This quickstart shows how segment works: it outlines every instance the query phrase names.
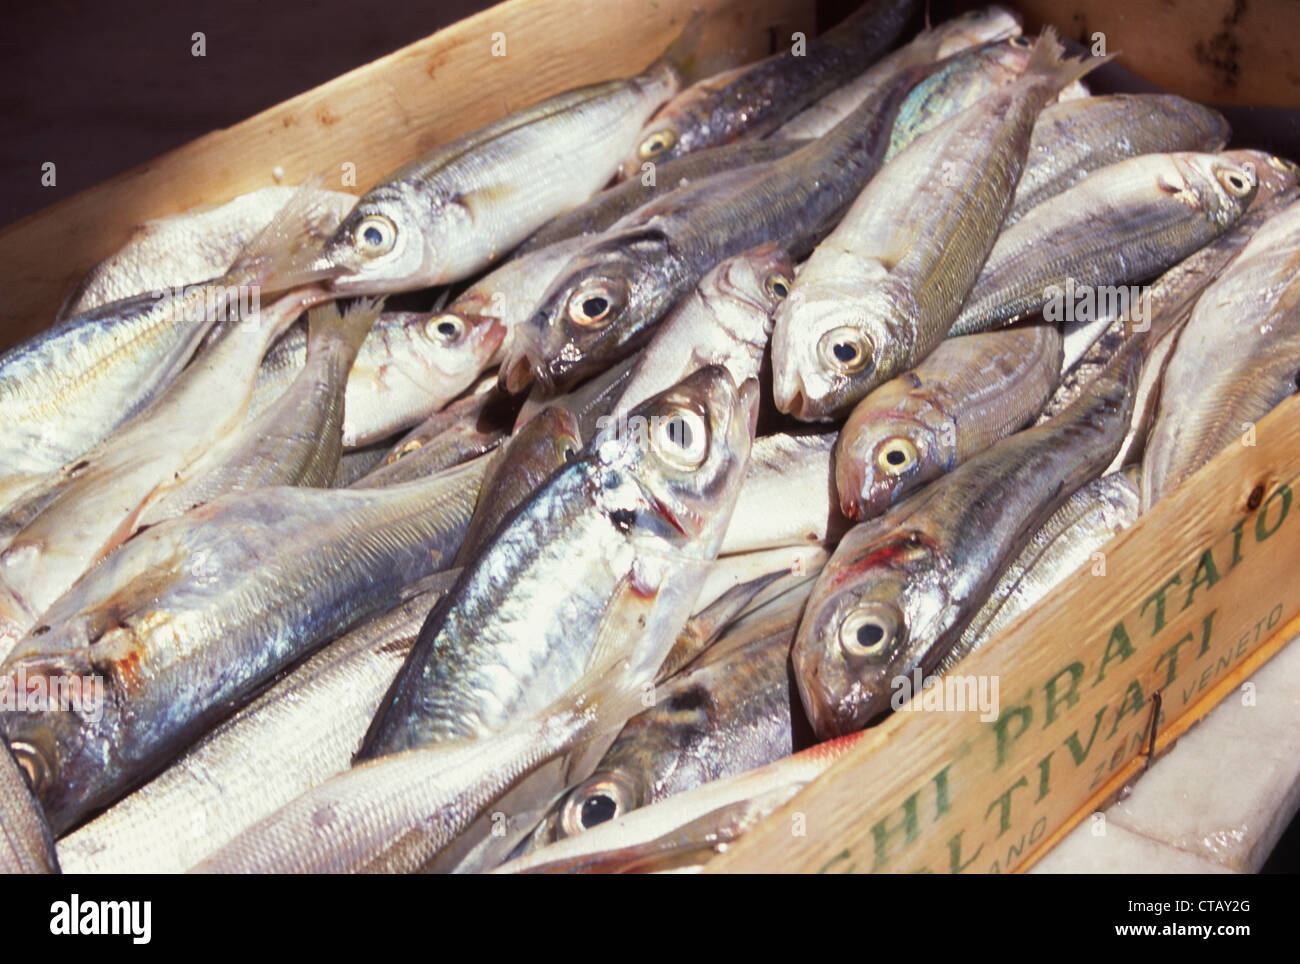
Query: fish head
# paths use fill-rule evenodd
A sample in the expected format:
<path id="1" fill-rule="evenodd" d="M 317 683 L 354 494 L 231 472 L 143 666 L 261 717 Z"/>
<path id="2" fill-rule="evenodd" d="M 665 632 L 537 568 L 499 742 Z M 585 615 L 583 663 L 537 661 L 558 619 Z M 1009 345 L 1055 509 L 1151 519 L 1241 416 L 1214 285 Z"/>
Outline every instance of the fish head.
<path id="1" fill-rule="evenodd" d="M 1223 152 L 1221 156 L 1243 167 L 1250 164 L 1259 180 L 1256 199 L 1281 194 L 1296 187 L 1300 182 L 1300 167 L 1293 161 L 1260 150 L 1244 149 Z"/>
<path id="2" fill-rule="evenodd" d="M 697 289 L 715 316 L 727 323 L 728 331 L 741 340 L 764 348 L 771 333 L 772 316 L 779 304 L 787 298 L 793 287 L 793 265 L 787 252 L 774 242 L 768 242 L 722 262 L 705 275 Z"/>
<path id="3" fill-rule="evenodd" d="M 803 705 L 819 738 L 826 739 L 858 730 L 890 707 L 902 681 L 917 667 L 944 625 L 945 614 L 951 607 L 934 544 L 922 533 L 881 521 L 860 526 L 858 538 L 848 539 L 820 576 L 796 636 L 792 657 Z"/>
<path id="4" fill-rule="evenodd" d="M 700 369 L 618 418 L 605 418 L 590 447 L 599 462 L 620 479 L 635 480 L 634 504 L 627 504 L 628 492 L 611 497 L 621 501 L 610 505 L 611 516 L 627 512 L 638 523 L 630 528 L 632 532 L 650 533 L 673 547 L 712 556 L 721 540 L 731 512 L 718 510 L 732 505 L 747 467 L 756 425 L 759 393 L 757 379 L 749 379 L 737 390 L 726 368 L 712 365 Z"/>
<path id="5" fill-rule="evenodd" d="M 857 407 L 841 432 L 837 443 L 834 469 L 841 510 L 848 519 L 860 521 L 878 516 L 906 495 L 950 469 L 954 448 L 946 443 L 945 433 L 953 424 L 946 420 L 936 426 L 905 407 L 876 405 L 874 394 Z"/>
<path id="6" fill-rule="evenodd" d="M 581 426 L 577 415 L 570 410 L 558 405 L 551 405 L 527 420 L 515 433 L 508 445 L 506 457 L 527 472 L 534 467 L 545 474 L 573 461 L 582 447 Z"/>
<path id="7" fill-rule="evenodd" d="M 422 378 L 442 391 L 453 390 L 453 394 L 467 387 L 477 375 L 489 367 L 505 341 L 508 331 L 505 325 L 495 316 L 448 310 L 434 313 L 411 313 L 404 315 L 401 324 L 401 334 L 409 349 L 400 356 L 401 360 L 410 359 L 417 361 L 422 370 Z"/>
<path id="8" fill-rule="evenodd" d="M 314 278 L 328 278 L 333 291 L 340 295 L 382 294 L 429 286 L 444 281 L 444 271 L 438 253 L 439 238 L 424 229 L 428 214 L 427 207 L 409 185 L 401 181 L 393 181 L 377 187 L 362 198 L 323 247 L 311 268 Z"/>
<path id="9" fill-rule="evenodd" d="M 547 395 L 565 390 L 587 377 L 605 369 L 646 335 L 648 326 L 665 314 L 680 293 L 681 284 L 665 283 L 663 269 L 671 270 L 670 261 L 664 257 L 668 242 L 656 232 L 638 232 L 628 235 L 613 235 L 594 243 L 578 253 L 546 291 L 533 314 L 517 327 L 513 345 L 501 369 L 502 388 L 517 394 L 535 377 Z"/>
<path id="10" fill-rule="evenodd" d="M 554 840 L 575 836 L 598 825 L 620 817 L 645 805 L 650 800 L 650 790 L 641 775 L 634 771 L 623 768 L 600 769 L 573 788 L 562 800 L 544 822 L 549 822 Z"/>
<path id="11" fill-rule="evenodd" d="M 779 410 L 805 421 L 830 420 L 845 412 L 874 388 L 895 375 L 910 360 L 917 329 L 918 308 L 910 294 L 885 273 L 874 283 L 850 285 L 821 283 L 802 285 L 797 281 L 788 298 L 776 309 L 772 344 L 774 400 Z"/>
<path id="12" fill-rule="evenodd" d="M 678 117 L 669 112 L 655 117 L 644 126 L 637 139 L 635 148 L 620 162 L 618 176 L 620 180 L 641 176 L 653 171 L 655 166 L 681 156 L 693 149 L 688 142 L 691 138 Z"/>
<path id="13" fill-rule="evenodd" d="M 1161 189 L 1183 199 L 1190 206 L 1203 212 L 1207 219 L 1225 227 L 1238 219 L 1254 199 L 1259 187 L 1259 172 L 1251 161 L 1237 161 L 1225 154 L 1208 154 L 1187 152 L 1170 154 L 1177 176 L 1170 181 L 1161 176 L 1158 184 Z"/>

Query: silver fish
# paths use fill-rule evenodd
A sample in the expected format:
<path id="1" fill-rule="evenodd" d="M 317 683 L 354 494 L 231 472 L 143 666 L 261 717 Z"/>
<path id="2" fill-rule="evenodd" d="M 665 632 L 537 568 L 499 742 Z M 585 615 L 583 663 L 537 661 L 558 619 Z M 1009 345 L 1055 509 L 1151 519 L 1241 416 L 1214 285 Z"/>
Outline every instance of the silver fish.
<path id="1" fill-rule="evenodd" d="M 59 873 L 60 868 L 51 831 L 23 773 L 6 747 L 0 747 L 0 874 Z"/>
<path id="2" fill-rule="evenodd" d="M 47 611 L 44 623 L 17 644 L 0 670 L 8 678 L 104 680 L 100 706 L 51 707 L 42 712 L 4 712 L 0 729 L 33 783 L 55 832 L 66 831 L 88 812 L 112 802 L 134 783 L 156 771 L 256 692 L 257 686 L 351 625 L 396 604 L 405 588 L 449 564 L 468 523 L 485 465 L 474 462 L 430 479 L 385 489 L 364 491 L 273 488 L 225 496 L 192 512 L 143 531 L 93 569 Z"/>

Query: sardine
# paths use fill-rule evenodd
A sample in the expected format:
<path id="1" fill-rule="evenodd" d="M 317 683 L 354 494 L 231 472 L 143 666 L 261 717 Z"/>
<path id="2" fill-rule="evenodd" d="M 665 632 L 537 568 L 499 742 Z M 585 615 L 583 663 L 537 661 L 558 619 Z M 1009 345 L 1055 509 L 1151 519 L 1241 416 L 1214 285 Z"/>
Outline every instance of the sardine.
<path id="1" fill-rule="evenodd" d="M 780 547 L 822 545 L 835 541 L 851 524 L 839 512 L 832 466 L 836 432 L 820 434 L 777 434 L 756 439 L 748 472 L 721 551 L 724 555 Z"/>
<path id="2" fill-rule="evenodd" d="M 775 132 L 773 138 L 813 138 L 822 136 L 848 115 L 867 97 L 873 95 L 884 81 L 906 67 L 940 61 L 973 47 L 1021 36 L 1021 26 L 1013 13 L 995 5 L 969 12 L 922 31 L 910 42 L 884 57 L 867 71 L 799 113 Z"/>
<path id="3" fill-rule="evenodd" d="M 387 438 L 363 447 L 343 452 L 340 457 L 339 464 L 330 483 L 331 488 L 346 488 L 382 464 L 389 453 L 396 439 Z"/>
<path id="4" fill-rule="evenodd" d="M 576 88 L 513 113 L 454 140 L 394 172 L 363 196 L 312 266 L 312 276 L 331 276 L 333 290 L 342 294 L 376 294 L 427 287 L 463 279 L 491 265 L 551 218 L 586 201 L 609 181 L 651 115 L 681 88 L 685 64 L 691 59 L 692 31 L 690 25 L 663 56 L 637 76 Z"/>
<path id="5" fill-rule="evenodd" d="M 510 417 L 514 407 L 510 399 L 497 391 L 494 378 L 481 384 L 481 388 L 431 416 L 396 442 L 377 466 L 348 486 L 354 489 L 377 488 L 421 479 L 461 464 L 496 449 L 510 434 Z"/>
<path id="6" fill-rule="evenodd" d="M 703 150 L 657 164 L 653 169 L 606 189 L 584 204 L 549 221 L 516 249 L 516 257 L 567 240 L 603 232 L 619 220 L 662 194 L 713 174 L 783 157 L 804 146 L 804 139 L 746 141 Z"/>
<path id="7" fill-rule="evenodd" d="M 1033 326 L 946 340 L 915 368 L 875 389 L 858 404 L 839 435 L 835 453 L 835 475 L 840 507 L 846 518 L 860 521 L 874 517 L 918 489 L 1027 424 L 1042 408 L 1058 383 L 1063 340 L 1054 325 Z"/>
<path id="8" fill-rule="evenodd" d="M 612 365 L 611 367 L 571 391 L 558 395 L 548 395 L 540 385 L 535 385 L 520 410 L 515 422 L 516 430 L 545 408 L 553 406 L 563 407 L 577 416 L 584 437 L 592 437 L 601 425 L 601 419 L 610 415 L 627 385 L 635 375 L 641 359 L 638 353 Z"/>
<path id="9" fill-rule="evenodd" d="M 431 608 L 454 580 L 453 573 L 439 573 L 442 586 L 426 589 L 387 613 L 361 625 L 317 653 L 228 720 L 217 727 L 158 776 L 58 843 L 58 854 L 66 871 L 72 873 L 183 873 L 251 825 L 321 782 L 348 769 L 376 707 L 400 668 Z"/>
<path id="10" fill-rule="evenodd" d="M 342 440 L 347 449 L 364 446 L 415 426 L 464 392 L 491 364 L 509 331 L 494 318 L 444 312 L 389 312 L 382 315 L 363 342 L 347 382 Z M 270 349 L 262 363 L 246 418 L 248 423 L 258 418 L 284 394 L 306 364 L 308 335 L 295 325 Z"/>
<path id="11" fill-rule="evenodd" d="M 1294 202 L 1268 220 L 1218 279 L 1204 291 L 1183 328 L 1165 367 L 1158 410 L 1142 463 L 1142 506 L 1143 512 L 1230 444 L 1253 433 L 1254 423 L 1296 390 L 1300 351 L 1300 202 Z"/>
<path id="12" fill-rule="evenodd" d="M 18 642 L 0 671 L 9 679 L 98 678 L 104 682 L 100 707 L 52 707 L 43 712 L 7 712 L 0 716 L 0 729 L 30 778 L 56 832 L 66 831 L 88 812 L 114 801 L 130 786 L 158 770 L 246 700 L 278 672 L 355 623 L 396 605 L 406 587 L 450 564 L 468 522 L 485 466 L 478 462 L 408 485 L 369 491 L 273 488 L 225 496 L 192 512 L 143 531 L 89 572 L 45 613 L 43 623 Z"/>
<path id="13" fill-rule="evenodd" d="M 621 649 L 618 638 L 604 637 L 585 672 L 552 705 L 489 735 L 401 752 L 365 762 L 313 788 L 249 828 L 193 869 L 201 873 L 276 873 L 416 872 L 453 843 L 501 796 L 549 761 L 563 757 L 630 716 L 640 704 L 639 679 L 626 671 L 626 661 L 611 657 Z"/>
<path id="14" fill-rule="evenodd" d="M 375 719 L 359 758 L 368 759 L 409 749 L 488 735 L 541 711 L 580 677 L 600 627 L 612 622 L 624 627 L 632 676 L 651 680 L 691 611 L 707 562 L 716 555 L 749 458 L 757 400 L 757 384 L 749 381 L 738 392 L 723 369 L 708 366 L 634 410 L 657 426 L 647 439 L 610 430 L 599 434 L 506 522 L 490 546 L 469 563 L 456 587 L 431 615 L 413 653 Z"/>
<path id="15" fill-rule="evenodd" d="M 155 401 L 179 375 L 209 330 L 221 318 L 241 319 L 272 294 L 265 282 L 273 264 L 298 262 L 301 233 L 309 238 L 334 224 L 333 215 L 315 207 L 310 190 L 303 189 L 256 239 L 223 277 L 171 291 L 147 294 L 72 317 L 0 354 L 0 426 L 0 507 L 12 503 L 24 492 L 41 484 L 46 475 L 73 463 Z"/>
<path id="16" fill-rule="evenodd" d="M 583 446 L 577 416 L 565 409 L 556 407 L 546 409 L 528 422 L 494 455 L 480 490 L 474 514 L 456 559 L 456 565 L 465 566 L 490 544 L 504 519 L 539 488 L 553 473 L 574 459 Z"/>
<path id="17" fill-rule="evenodd" d="M 1060 194 L 1099 168 L 1142 154 L 1178 152 L 1221 152 L 1231 133 L 1227 123 L 1218 111 L 1173 95 L 1149 94 L 1120 94 L 1065 101 L 1045 107 L 1033 130 L 1024 172 L 1020 179 L 1004 225 L 1010 226 L 1047 198 Z"/>
<path id="18" fill-rule="evenodd" d="M 1081 62 L 1061 60 L 1062 50 L 1050 28 L 1036 42 L 1024 73 L 947 122 L 916 139 L 870 182 L 831 234 L 817 248 L 799 273 L 790 297 L 777 309 L 773 339 L 774 395 L 778 409 L 805 420 L 828 419 L 850 408 L 871 390 L 922 360 L 947 334 L 995 241 L 1023 166 L 1034 121 L 1041 108 L 1064 87 L 1104 61 L 1100 57 Z"/>
<path id="19" fill-rule="evenodd" d="M 1146 154 L 1099 169 L 1070 188 L 1040 204 L 998 237 L 950 333 L 964 334 L 987 329 L 1043 308 L 1046 321 L 1073 320 L 1076 303 L 1086 295 L 1094 306 L 1110 290 L 1155 276 L 1205 246 L 1240 218 L 1256 195 L 1257 179 L 1253 165 L 1235 163 L 1227 154 Z"/>
<path id="20" fill-rule="evenodd" d="M 495 871 L 499 873 L 586 872 L 653 869 L 667 858 L 678 864 L 684 855 L 694 856 L 696 866 L 704 863 L 737 837 L 735 832 L 718 835 L 718 829 L 733 824 L 736 808 L 750 802 L 760 803 L 756 814 L 741 823 L 742 831 L 781 807 L 858 743 L 864 734 L 854 733 L 812 747 L 757 769 L 715 781 L 610 821 L 504 864 Z"/>
<path id="21" fill-rule="evenodd" d="M 771 314 L 793 284 L 793 269 L 788 254 L 772 241 L 724 261 L 705 275 L 694 289 L 657 328 L 633 376 L 624 389 L 610 418 L 619 418 L 651 396 L 665 390 L 698 368 L 713 364 L 726 367 L 736 385 L 757 377 L 771 330 Z"/>
<path id="22" fill-rule="evenodd" d="M 1016 618 L 1070 576 L 1087 567 L 1096 567 L 1094 555 L 1115 536 L 1133 524 L 1138 516 L 1138 490 L 1133 480 L 1123 473 L 1111 473 L 1077 490 L 1030 538 L 1026 546 L 1001 575 L 987 599 L 962 633 L 960 639 L 940 665 L 940 672 L 947 672 L 963 657 L 993 638 Z M 1105 574 L 1090 569 L 1091 575 L 1081 574 L 1081 578 L 1101 578 Z"/>
<path id="23" fill-rule="evenodd" d="M 870 0 L 837 26 L 795 48 L 703 80 L 680 92 L 647 123 L 620 167 L 621 177 L 630 177 L 642 170 L 644 165 L 662 163 L 694 152 L 739 140 L 765 136 L 806 107 L 842 85 L 886 51 L 899 36 L 918 6 L 915 0 Z"/>
<path id="24" fill-rule="evenodd" d="M 656 690 L 654 705 L 630 718 L 591 775 L 564 795 L 530 836 L 533 848 L 582 833 L 608 821 L 706 783 L 786 758 L 794 751 L 791 712 L 792 686 L 788 668 L 790 649 L 803 605 L 798 601 L 771 614 L 763 613 L 732 630 L 736 641 L 719 641 L 727 650 L 674 677 Z"/>
<path id="25" fill-rule="evenodd" d="M 898 105 L 926 68 L 913 68 L 900 75 L 880 97 L 865 103 L 829 134 L 783 158 L 708 177 L 668 193 L 627 216 L 583 246 L 546 293 L 529 322 L 516 330 L 514 347 L 501 367 L 502 386 L 516 392 L 534 376 L 549 394 L 561 390 L 627 354 L 647 338 L 650 329 L 716 264 L 768 240 L 778 240 L 795 259 L 812 247 L 877 170 Z"/>
<path id="26" fill-rule="evenodd" d="M 138 526 L 145 527 L 182 514 L 227 493 L 274 486 L 328 487 L 334 476 L 341 452 L 345 392 L 349 373 L 361 343 L 379 315 L 381 303 L 361 301 L 343 314 L 333 302 L 314 309 L 309 314 L 310 333 L 306 364 L 284 394 L 259 417 L 208 451 L 189 469 L 186 480 L 149 505 L 140 515 Z"/>
<path id="27" fill-rule="evenodd" d="M 299 189 L 291 186 L 271 186 L 253 190 L 216 207 L 198 208 L 143 223 L 132 230 L 130 238 L 123 247 L 92 269 L 67 299 L 55 319 L 56 323 L 116 301 L 193 284 L 198 279 L 218 278 L 227 272 L 245 247 L 264 229 Z M 356 203 L 358 197 L 344 192 L 307 188 L 313 204 L 330 217 L 332 232 Z"/>
<path id="28" fill-rule="evenodd" d="M 305 289 L 284 297 L 245 323 L 228 329 L 221 340 L 189 367 L 150 407 L 119 428 L 76 463 L 64 468 L 61 491 L 0 551 L 0 629 L 0 636 L 25 631 L 78 577 L 135 531 L 143 510 L 188 477 L 189 472 L 211 448 L 239 429 L 261 356 L 269 344 L 307 305 L 324 299 L 320 289 Z"/>
<path id="29" fill-rule="evenodd" d="M 1069 409 L 1052 421 L 1004 439 L 877 518 L 863 523 L 847 533 L 816 583 L 795 643 L 793 661 L 804 708 L 819 738 L 856 730 L 889 708 L 897 691 L 893 681 L 917 671 L 929 675 L 939 667 L 1000 576 L 1029 538 L 1073 492 L 1098 476 L 1117 451 L 1127 427 L 1142 358 L 1136 339 Z"/>

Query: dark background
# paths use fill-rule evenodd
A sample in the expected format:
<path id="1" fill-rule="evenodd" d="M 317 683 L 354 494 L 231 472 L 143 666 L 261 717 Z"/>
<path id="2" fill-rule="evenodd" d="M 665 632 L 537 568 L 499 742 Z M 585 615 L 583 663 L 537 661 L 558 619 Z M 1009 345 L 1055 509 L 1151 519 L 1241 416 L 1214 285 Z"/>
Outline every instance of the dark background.
<path id="1" fill-rule="evenodd" d="M 211 131 L 225 127 L 397 49 L 488 6 L 484 0 L 417 0 L 404 3 L 368 3 L 363 0 L 188 0 L 182 4 L 152 0 L 38 0 L 5 4 L 0 24 L 0 227 Z M 1227 112 L 1242 142 L 1300 156 L 1300 123 L 1296 112 L 1238 110 Z M 1268 872 L 1300 872 L 1300 822 L 1293 822 L 1266 866 Z M 817 4 L 820 23 L 833 23 L 857 5 L 855 0 L 808 0 Z M 1132 87 L 1131 76 L 1108 67 L 1089 81 L 1096 91 Z M 49 189 L 40 185 L 41 163 L 55 161 L 58 185 Z M 193 32 L 206 34 L 206 57 L 191 56 Z M 944 20 L 954 3 L 930 2 L 932 20 Z"/>

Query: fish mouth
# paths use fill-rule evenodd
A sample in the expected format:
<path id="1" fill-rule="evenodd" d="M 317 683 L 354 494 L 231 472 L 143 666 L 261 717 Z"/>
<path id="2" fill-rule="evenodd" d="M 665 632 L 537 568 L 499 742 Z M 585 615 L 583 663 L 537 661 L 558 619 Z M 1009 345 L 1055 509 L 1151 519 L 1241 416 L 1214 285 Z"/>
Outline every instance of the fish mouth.
<path id="1" fill-rule="evenodd" d="M 517 343 L 514 351 L 510 353 L 500 367 L 498 378 L 499 387 L 509 395 L 518 395 L 527 389 L 534 379 L 534 368 L 526 352 Z"/>

